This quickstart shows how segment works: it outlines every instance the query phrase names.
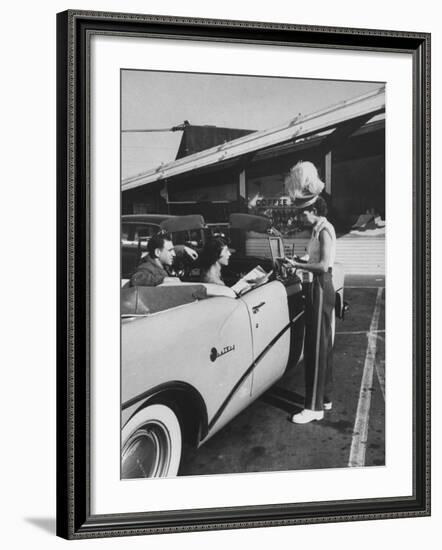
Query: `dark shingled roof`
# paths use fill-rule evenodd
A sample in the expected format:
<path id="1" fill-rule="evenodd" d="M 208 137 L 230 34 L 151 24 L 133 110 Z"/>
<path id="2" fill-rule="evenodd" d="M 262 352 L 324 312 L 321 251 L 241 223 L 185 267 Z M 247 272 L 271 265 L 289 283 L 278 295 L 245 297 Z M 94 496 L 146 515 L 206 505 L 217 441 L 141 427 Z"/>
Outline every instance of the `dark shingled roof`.
<path id="1" fill-rule="evenodd" d="M 190 125 L 184 127 L 182 138 L 177 154 L 176 159 L 178 159 L 233 140 L 243 136 L 254 132 L 254 130 L 235 129 L 212 126 L 198 126 Z"/>

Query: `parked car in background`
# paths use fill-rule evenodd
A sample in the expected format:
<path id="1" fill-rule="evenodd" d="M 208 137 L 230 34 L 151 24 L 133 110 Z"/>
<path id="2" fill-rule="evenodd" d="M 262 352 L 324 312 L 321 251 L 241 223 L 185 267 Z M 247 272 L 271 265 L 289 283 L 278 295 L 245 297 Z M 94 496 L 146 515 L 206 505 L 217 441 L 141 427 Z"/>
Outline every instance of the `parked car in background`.
<path id="1" fill-rule="evenodd" d="M 194 215 L 178 216 L 162 214 L 137 214 L 135 215 L 123 215 L 121 227 L 121 277 L 125 282 L 133 274 L 147 251 L 147 243 L 152 236 L 161 230 L 167 231 L 171 236 L 175 245 L 186 245 L 197 250 L 202 247 L 208 235 L 214 233 L 218 230 L 218 226 L 206 226 L 202 215 Z M 175 266 L 176 271 L 181 273 L 187 258 L 178 256 Z"/>
<path id="2" fill-rule="evenodd" d="M 288 368 L 298 364 L 302 354 L 304 337 L 304 301 L 302 283 L 295 270 L 287 266 L 283 258 L 284 248 L 281 236 L 273 232 L 266 218 L 241 214 L 232 214 L 228 230 L 230 242 L 235 251 L 223 275 L 227 284 L 231 285 L 241 279 L 245 282 L 235 296 L 212 296 L 215 285 L 198 283 L 198 264 L 189 265 L 183 274 L 183 281 L 174 285 L 122 288 L 121 293 L 122 335 L 122 400 L 121 404 L 122 426 L 122 478 L 132 478 L 176 476 L 185 443 L 199 447 L 278 380 Z M 177 238 L 181 229 L 188 232 L 190 219 L 179 219 L 165 220 L 162 226 L 172 227 Z M 267 275 L 250 282 L 246 277 L 258 264 Z M 341 315 L 343 304 L 343 282 L 337 293 L 337 314 Z M 200 218 L 197 229 L 202 231 Z"/>
<path id="3" fill-rule="evenodd" d="M 143 254 L 146 253 L 148 239 L 161 229 L 161 223 L 166 220 L 175 217 L 173 216 L 164 214 L 131 214 L 122 216 L 121 229 L 121 275 L 122 279 L 128 279 L 135 270 L 139 263 Z"/>

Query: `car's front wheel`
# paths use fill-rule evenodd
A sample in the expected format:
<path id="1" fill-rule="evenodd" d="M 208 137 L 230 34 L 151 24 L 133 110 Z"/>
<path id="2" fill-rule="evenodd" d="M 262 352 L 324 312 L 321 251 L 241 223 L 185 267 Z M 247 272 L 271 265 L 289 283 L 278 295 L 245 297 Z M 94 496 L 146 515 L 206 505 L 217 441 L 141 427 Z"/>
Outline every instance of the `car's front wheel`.
<path id="1" fill-rule="evenodd" d="M 180 424 L 177 417 L 171 408 L 162 404 L 153 404 L 147 406 L 139 411 L 127 422 L 122 431 L 122 479 L 161 477 L 172 477 L 177 475 L 181 457 L 182 439 Z"/>

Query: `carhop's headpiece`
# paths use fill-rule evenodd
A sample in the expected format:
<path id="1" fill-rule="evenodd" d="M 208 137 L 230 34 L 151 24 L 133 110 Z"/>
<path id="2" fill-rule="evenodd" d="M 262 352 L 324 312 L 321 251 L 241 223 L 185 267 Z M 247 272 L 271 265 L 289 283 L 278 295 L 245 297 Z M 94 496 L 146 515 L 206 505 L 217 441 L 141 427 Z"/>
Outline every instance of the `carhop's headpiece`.
<path id="1" fill-rule="evenodd" d="M 291 169 L 284 182 L 286 189 L 292 200 L 300 199 L 303 200 L 308 200 L 320 194 L 324 190 L 325 185 L 318 176 L 318 172 L 314 164 L 308 161 L 298 161 Z"/>
<path id="2" fill-rule="evenodd" d="M 293 199 L 292 200 L 292 207 L 296 208 L 297 210 L 301 210 L 310 206 L 314 204 L 317 200 L 319 195 L 315 194 L 313 195 L 307 195 Z"/>

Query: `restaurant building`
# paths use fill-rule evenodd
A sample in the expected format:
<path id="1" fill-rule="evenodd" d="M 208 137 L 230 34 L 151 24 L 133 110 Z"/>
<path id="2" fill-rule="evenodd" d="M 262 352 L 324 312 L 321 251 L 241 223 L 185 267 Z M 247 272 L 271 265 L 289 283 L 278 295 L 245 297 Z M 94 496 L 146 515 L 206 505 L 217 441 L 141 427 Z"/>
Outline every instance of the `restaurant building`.
<path id="1" fill-rule="evenodd" d="M 284 181 L 291 167 L 301 160 L 308 160 L 315 164 L 325 184 L 324 194 L 329 204 L 329 217 L 341 237 L 349 234 L 361 215 L 369 214 L 378 220 L 385 220 L 385 91 L 383 87 L 375 91 L 317 112 L 294 119 L 281 126 L 262 131 L 252 132 L 245 130 L 185 125 L 176 160 L 137 176 L 126 178 L 122 183 L 122 210 L 124 214 L 137 213 L 202 214 L 208 224 L 225 224 L 232 212 L 249 212 L 269 216 L 277 228 L 289 238 L 296 238 L 296 230 L 293 223 L 294 211 L 284 186 Z M 377 270 L 383 270 L 384 244 L 382 240 L 382 248 L 378 241 L 375 262 Z M 373 247 L 369 245 L 368 255 Z"/>

